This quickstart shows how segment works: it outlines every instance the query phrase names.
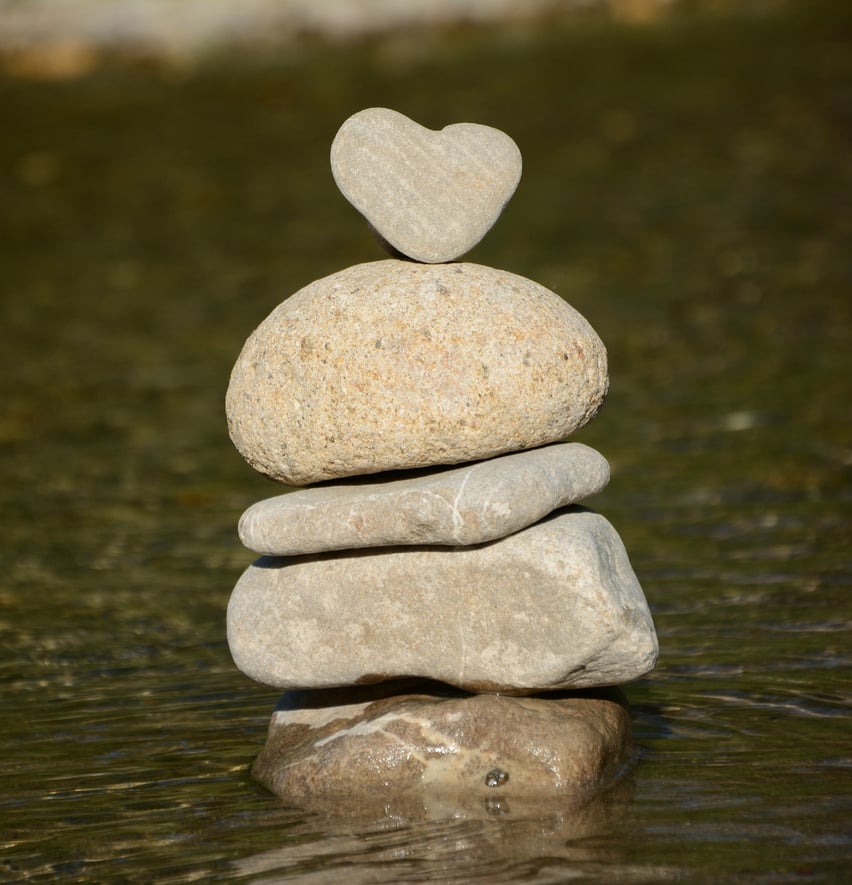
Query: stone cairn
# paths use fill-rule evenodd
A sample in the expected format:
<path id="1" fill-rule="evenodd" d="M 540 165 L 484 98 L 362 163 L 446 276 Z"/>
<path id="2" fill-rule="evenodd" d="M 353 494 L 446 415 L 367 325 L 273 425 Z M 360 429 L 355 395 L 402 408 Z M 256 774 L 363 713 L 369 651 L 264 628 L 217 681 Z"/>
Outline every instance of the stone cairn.
<path id="1" fill-rule="evenodd" d="M 458 260 L 492 227 L 521 180 L 521 155 L 513 140 L 495 128 L 463 122 L 432 132 L 391 109 L 373 108 L 356 113 L 341 126 L 330 151 L 336 185 L 397 257 L 356 265 L 309 284 L 276 307 L 248 339 L 233 369 L 226 400 L 230 437 L 249 465 L 276 481 L 303 488 L 252 505 L 240 519 L 240 540 L 261 556 L 239 578 L 228 607 L 228 641 L 236 666 L 256 681 L 285 690 L 252 775 L 289 803 L 312 809 L 395 807 L 507 810 L 553 800 L 562 807 L 583 805 L 622 771 L 632 752 L 629 709 L 616 687 L 651 671 L 659 653 L 653 621 L 620 537 L 606 518 L 575 503 L 601 491 L 609 480 L 609 464 L 596 450 L 563 440 L 595 416 L 609 388 L 605 346 L 587 321 L 562 298 L 527 278 Z"/>

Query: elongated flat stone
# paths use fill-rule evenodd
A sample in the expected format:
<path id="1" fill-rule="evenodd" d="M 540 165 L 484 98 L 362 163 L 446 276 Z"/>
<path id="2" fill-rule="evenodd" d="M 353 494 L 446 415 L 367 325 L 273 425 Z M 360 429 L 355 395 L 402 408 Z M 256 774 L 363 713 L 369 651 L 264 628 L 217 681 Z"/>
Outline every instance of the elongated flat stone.
<path id="1" fill-rule="evenodd" d="M 400 676 L 419 676 L 439 680 L 472 691 L 530 692 L 626 683 L 652 670 L 657 656 L 657 639 L 647 604 L 617 532 L 601 515 L 573 506 L 514 534 L 485 545 L 454 548 L 399 547 L 285 558 L 262 558 L 250 566 L 239 579 L 228 604 L 228 640 L 235 663 L 250 678 L 280 688 L 314 688 L 373 682 Z"/>
<path id="2" fill-rule="evenodd" d="M 516 189 L 522 173 L 522 157 L 514 141 L 502 131 L 481 124 L 457 123 L 438 131 L 429 130 L 397 112 L 386 108 L 370 108 L 354 114 L 340 128 L 331 146 L 331 171 L 341 192 L 388 244 L 399 252 L 420 262 L 451 262 L 469 251 L 491 228 Z"/>
<path id="3" fill-rule="evenodd" d="M 385 686 L 290 693 L 284 696 L 271 720 L 266 744 L 252 767 L 253 777 L 290 804 L 307 809 L 339 813 L 368 812 L 378 805 L 394 805 L 406 800 L 434 807 L 466 809 L 477 805 L 498 814 L 517 814 L 525 809 L 557 806 L 561 812 L 584 805 L 624 767 L 632 752 L 631 717 L 624 697 L 616 690 L 526 698 L 492 695 L 444 696 L 412 686 L 405 693 L 388 695 Z"/>
<path id="4" fill-rule="evenodd" d="M 609 466 L 605 458 L 593 449 L 578 443 L 557 444 L 410 478 L 367 484 L 352 482 L 300 490 L 256 503 L 243 514 L 239 524 L 240 539 L 250 550 L 269 555 L 292 555 L 367 547 L 409 545 L 472 545 L 501 538 L 536 522 L 554 510 L 601 492 L 609 480 Z"/>
<path id="5" fill-rule="evenodd" d="M 253 468 L 284 483 L 299 486 L 342 477 L 393 470 L 459 464 L 561 441 L 596 415 L 609 387 L 605 346 L 586 320 L 560 297 L 532 281 L 507 272 L 472 264 L 430 265 L 390 260 L 354 266 L 308 285 L 279 305 L 248 339 L 232 371 L 225 403 L 231 437 L 237 448 Z"/>

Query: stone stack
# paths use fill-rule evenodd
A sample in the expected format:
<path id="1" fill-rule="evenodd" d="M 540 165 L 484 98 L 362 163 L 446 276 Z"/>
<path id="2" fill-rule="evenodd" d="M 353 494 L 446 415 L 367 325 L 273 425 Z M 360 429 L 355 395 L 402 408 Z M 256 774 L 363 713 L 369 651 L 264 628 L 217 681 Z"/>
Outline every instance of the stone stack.
<path id="1" fill-rule="evenodd" d="M 588 322 L 563 299 L 531 280 L 497 269 L 457 261 L 495 222 L 521 179 L 521 155 L 511 138 L 490 127 L 462 123 L 431 132 L 392 110 L 362 110 L 344 123 L 332 144 L 331 165 L 337 185 L 397 257 L 350 267 L 306 286 L 280 304 L 249 338 L 233 369 L 226 404 L 231 439 L 252 468 L 289 486 L 308 486 L 250 506 L 239 523 L 242 542 L 262 556 L 240 577 L 228 607 L 228 641 L 237 667 L 259 682 L 286 690 L 252 773 L 284 799 L 310 808 L 406 797 L 422 803 L 464 794 L 466 802 L 521 803 L 551 797 L 567 805 L 585 801 L 625 763 L 630 753 L 630 716 L 620 693 L 600 688 L 632 681 L 652 670 L 659 649 L 649 609 L 618 534 L 605 518 L 576 504 L 602 490 L 610 478 L 607 461 L 589 446 L 562 441 L 595 416 L 607 392 L 606 348 Z"/>

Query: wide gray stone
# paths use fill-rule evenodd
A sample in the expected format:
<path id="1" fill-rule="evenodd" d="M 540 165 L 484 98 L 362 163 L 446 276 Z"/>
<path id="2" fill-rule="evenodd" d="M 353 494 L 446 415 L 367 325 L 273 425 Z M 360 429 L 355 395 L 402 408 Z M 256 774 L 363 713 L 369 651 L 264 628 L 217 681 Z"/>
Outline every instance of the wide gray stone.
<path id="1" fill-rule="evenodd" d="M 399 547 L 285 558 L 262 558 L 250 566 L 237 582 L 228 606 L 228 641 L 236 665 L 252 679 L 281 688 L 315 688 L 374 682 L 398 676 L 423 676 L 473 691 L 530 692 L 626 683 L 652 670 L 659 650 L 648 606 L 617 532 L 603 516 L 575 506 L 491 544 L 457 548 Z"/>
<path id="2" fill-rule="evenodd" d="M 432 263 L 454 261 L 475 246 L 495 222 L 518 185 L 522 170 L 521 154 L 513 140 L 500 130 L 479 124 L 457 123 L 438 131 L 429 130 L 397 112 L 384 108 L 370 108 L 354 114 L 340 127 L 331 147 L 331 165 L 334 178 L 343 195 L 367 220 L 385 241 L 400 253 L 419 261 Z"/>
<path id="3" fill-rule="evenodd" d="M 614 689 L 523 698 L 492 695 L 442 696 L 440 686 L 402 686 L 382 686 L 299 692 L 285 694 L 271 720 L 266 744 L 252 767 L 253 777 L 290 804 L 310 810 L 365 814 L 381 806 L 421 805 L 433 809 L 469 810 L 472 806 L 500 814 L 580 808 L 611 782 L 632 756 L 631 716 L 623 695 Z"/>
<path id="4" fill-rule="evenodd" d="M 391 259 L 358 265 L 307 285 L 276 308 L 248 339 L 234 367 L 226 399 L 229 430 L 237 448 L 255 469 L 286 484 L 299 486 L 336 478 L 391 470 L 465 463 L 563 440 L 597 413 L 608 388 L 606 349 L 588 322 L 559 296 L 532 281 L 511 273 L 473 264 L 425 265 Z"/>
<path id="5" fill-rule="evenodd" d="M 457 468 L 433 471 L 407 479 L 392 479 L 379 483 L 348 482 L 300 490 L 255 503 L 243 515 L 238 526 L 241 540 L 250 550 L 269 555 L 290 555 L 379 546 L 416 545 L 471 545 L 494 540 L 529 526 L 552 511 L 600 492 L 608 482 L 610 471 L 606 459 L 594 449 L 578 443 L 562 443 L 477 462 Z"/>

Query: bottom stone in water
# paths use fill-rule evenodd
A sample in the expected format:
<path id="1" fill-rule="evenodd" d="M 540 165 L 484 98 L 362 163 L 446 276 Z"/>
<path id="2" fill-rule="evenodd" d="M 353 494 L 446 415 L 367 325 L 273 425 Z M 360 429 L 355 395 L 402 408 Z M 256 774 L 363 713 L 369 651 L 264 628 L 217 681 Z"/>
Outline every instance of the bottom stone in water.
<path id="1" fill-rule="evenodd" d="M 287 802 L 299 807 L 341 813 L 368 813 L 378 806 L 405 800 L 423 805 L 457 806 L 462 809 L 501 802 L 501 809 L 516 814 L 531 808 L 576 808 L 585 804 L 610 783 L 631 758 L 631 717 L 624 696 L 616 689 L 564 692 L 532 697 L 509 697 L 491 694 L 461 695 L 444 686 L 414 681 L 400 694 L 393 684 L 286 693 L 273 715 L 267 741 L 252 770 L 253 777 Z"/>

